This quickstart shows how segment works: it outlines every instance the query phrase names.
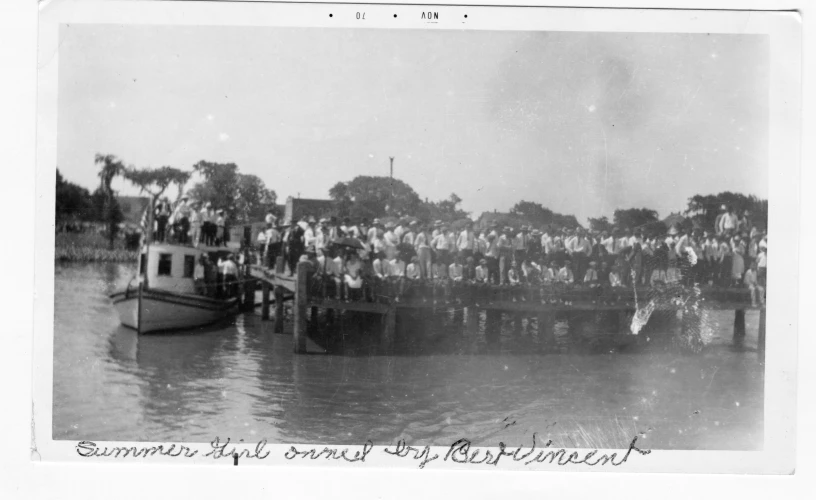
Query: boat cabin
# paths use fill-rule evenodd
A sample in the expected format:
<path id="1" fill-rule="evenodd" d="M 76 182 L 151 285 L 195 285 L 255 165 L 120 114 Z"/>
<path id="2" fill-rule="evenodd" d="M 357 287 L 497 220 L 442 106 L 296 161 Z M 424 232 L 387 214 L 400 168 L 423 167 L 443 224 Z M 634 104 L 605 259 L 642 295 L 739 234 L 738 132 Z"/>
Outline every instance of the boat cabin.
<path id="1" fill-rule="evenodd" d="M 196 284 L 196 279 L 202 280 L 206 277 L 204 267 L 201 257 L 206 254 L 214 267 L 217 263 L 219 258 L 225 257 L 230 252 L 229 248 L 202 247 L 200 248 L 162 243 L 155 243 L 142 248 L 139 264 L 139 275 L 141 279 L 145 279 L 149 288 L 184 293 L 195 294 L 199 289 Z"/>

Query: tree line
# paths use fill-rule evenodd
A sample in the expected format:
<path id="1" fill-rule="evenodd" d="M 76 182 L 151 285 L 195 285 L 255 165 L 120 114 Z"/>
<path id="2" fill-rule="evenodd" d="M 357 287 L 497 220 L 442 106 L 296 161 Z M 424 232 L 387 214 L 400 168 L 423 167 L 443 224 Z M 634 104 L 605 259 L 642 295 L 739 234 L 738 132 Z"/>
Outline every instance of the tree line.
<path id="1" fill-rule="evenodd" d="M 111 185 L 116 177 L 122 177 L 148 195 L 153 207 L 171 185 L 177 187 L 176 201 L 185 193 L 196 200 L 224 210 L 227 224 L 261 221 L 268 212 L 280 215 L 275 191 L 268 188 L 258 176 L 241 173 L 236 164 L 199 161 L 188 171 L 165 165 L 155 169 L 126 166 L 122 160 L 111 154 L 97 154 L 93 161 L 98 168 L 99 186 L 93 193 L 64 179 L 57 168 L 56 191 L 56 219 L 58 224 L 73 220 L 104 222 L 111 247 L 123 218 Z M 440 220 L 451 223 L 469 218 L 470 214 L 461 208 L 462 199 L 454 192 L 444 200 L 433 201 L 425 200 L 406 182 L 388 177 L 358 176 L 349 181 L 336 183 L 328 192 L 332 208 L 328 213 L 311 215 L 345 217 L 357 220 L 391 217 L 396 218 L 409 217 L 426 221 Z M 689 230 L 695 227 L 711 228 L 723 204 L 741 214 L 747 210 L 753 226 L 767 228 L 768 201 L 730 191 L 717 194 L 692 196 L 684 210 L 669 217 L 676 217 L 676 224 Z M 574 215 L 557 213 L 537 202 L 520 200 L 507 213 L 497 214 L 490 220 L 502 225 L 517 226 L 523 224 L 539 228 L 583 227 Z M 666 228 L 657 211 L 647 208 L 616 209 L 611 221 L 605 216 L 587 219 L 588 227 L 598 231 L 611 231 L 615 229 L 639 229 L 648 234 L 660 232 Z M 184 191 L 193 174 L 197 174 L 203 179 Z"/>

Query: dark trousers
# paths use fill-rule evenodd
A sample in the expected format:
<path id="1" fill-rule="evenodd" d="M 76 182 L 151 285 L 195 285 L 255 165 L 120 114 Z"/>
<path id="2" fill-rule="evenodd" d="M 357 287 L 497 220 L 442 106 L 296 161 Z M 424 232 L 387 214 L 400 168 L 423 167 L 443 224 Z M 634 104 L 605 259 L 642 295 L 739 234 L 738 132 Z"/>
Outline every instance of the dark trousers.
<path id="1" fill-rule="evenodd" d="M 275 267 L 277 262 L 277 258 L 280 254 L 281 248 L 281 243 L 273 243 L 268 245 L 265 256 L 264 255 L 265 259 L 263 263 L 266 267 L 273 268 Z"/>
<path id="2" fill-rule="evenodd" d="M 499 263 L 497 258 L 488 256 L 486 259 L 487 263 L 488 275 L 488 282 L 499 284 Z"/>
<path id="3" fill-rule="evenodd" d="M 156 219 L 157 225 L 156 240 L 160 242 L 164 242 L 166 235 L 166 229 L 169 217 L 166 215 L 159 215 Z"/>
<path id="4" fill-rule="evenodd" d="M 303 252 L 303 248 L 296 246 L 290 246 L 286 257 L 288 262 L 291 274 L 294 274 L 299 260 Z"/>
<path id="5" fill-rule="evenodd" d="M 190 227 L 190 223 L 188 217 L 183 217 L 175 224 L 176 237 L 177 241 L 184 244 L 188 242 L 188 234 Z"/>

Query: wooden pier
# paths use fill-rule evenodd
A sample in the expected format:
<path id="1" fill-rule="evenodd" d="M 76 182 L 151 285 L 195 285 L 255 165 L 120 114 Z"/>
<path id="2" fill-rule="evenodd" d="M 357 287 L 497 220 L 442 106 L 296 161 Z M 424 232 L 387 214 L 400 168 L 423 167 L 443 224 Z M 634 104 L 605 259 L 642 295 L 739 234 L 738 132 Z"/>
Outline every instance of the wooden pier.
<path id="1" fill-rule="evenodd" d="M 567 314 L 578 328 L 585 313 L 602 312 L 617 316 L 618 325 L 628 329 L 628 322 L 636 309 L 635 290 L 619 288 L 610 296 L 609 289 L 582 287 L 532 287 L 496 285 L 468 285 L 449 288 L 427 284 L 397 298 L 392 286 L 386 285 L 373 290 L 358 290 L 356 297 L 349 297 L 348 290 L 326 289 L 326 283 L 333 283 L 333 278 L 316 275 L 311 262 L 299 262 L 294 276 L 285 272 L 283 258 L 278 258 L 275 269 L 258 266 L 250 266 L 250 274 L 262 284 L 262 320 L 270 319 L 270 295 L 274 293 L 275 315 L 274 333 L 283 333 L 284 301 L 293 300 L 294 327 L 293 348 L 295 353 L 308 353 L 308 323 L 317 319 L 317 308 L 326 310 L 329 318 L 333 318 L 335 311 L 353 311 L 381 316 L 380 344 L 387 353 L 393 348 L 396 334 L 396 319 L 399 311 L 423 310 L 436 311 L 452 309 L 459 313 L 453 317 L 464 322 L 469 331 L 477 329 L 480 311 L 485 311 L 487 336 L 496 335 L 505 314 L 515 318 L 515 329 L 520 327 L 522 318 L 537 318 L 539 334 L 544 338 L 552 337 L 556 314 Z M 745 289 L 703 288 L 699 303 L 701 309 L 734 311 L 733 335 L 735 344 L 739 344 L 745 336 L 745 311 L 752 309 L 749 290 Z M 758 354 L 764 363 L 766 311 L 763 305 L 759 310 Z M 668 300 L 661 300 L 655 311 L 679 311 L 683 306 Z M 648 301 L 649 288 L 639 288 L 636 293 L 642 307 Z"/>

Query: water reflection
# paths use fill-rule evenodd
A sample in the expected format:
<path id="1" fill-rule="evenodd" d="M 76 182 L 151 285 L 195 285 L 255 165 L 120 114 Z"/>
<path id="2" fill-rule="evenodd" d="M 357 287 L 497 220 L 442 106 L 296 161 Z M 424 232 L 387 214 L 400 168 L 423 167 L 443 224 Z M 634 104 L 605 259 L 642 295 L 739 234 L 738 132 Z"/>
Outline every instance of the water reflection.
<path id="1" fill-rule="evenodd" d="M 733 314 L 713 313 L 709 319 L 711 344 L 701 355 L 688 355 L 673 349 L 666 333 L 677 327 L 676 318 L 656 315 L 640 336 L 622 335 L 609 316 L 586 317 L 581 321 L 563 316 L 554 318 L 553 335 L 539 333 L 537 317 L 504 317 L 497 336 L 485 335 L 487 316 L 468 317 L 468 311 L 405 314 L 398 317 L 395 353 L 384 356 L 379 346 L 379 320 L 345 315 L 333 318 L 334 329 L 315 333 L 317 341 L 331 348 L 330 355 L 293 355 L 291 334 L 272 334 L 272 322 L 264 322 L 253 312 L 192 333 L 141 336 L 120 326 L 106 295 L 129 280 L 133 271 L 126 266 L 59 266 L 56 274 L 54 416 L 54 439 L 83 439 L 211 441 L 217 434 L 221 438 L 349 444 L 371 439 L 378 444 L 388 444 L 401 437 L 415 444 L 446 444 L 465 435 L 478 444 L 527 443 L 533 431 L 566 446 L 625 442 L 632 433 L 644 433 L 647 445 L 656 448 L 709 449 L 757 449 L 762 443 L 763 374 L 755 353 L 757 316 L 749 312 L 745 348 L 731 348 Z"/>

